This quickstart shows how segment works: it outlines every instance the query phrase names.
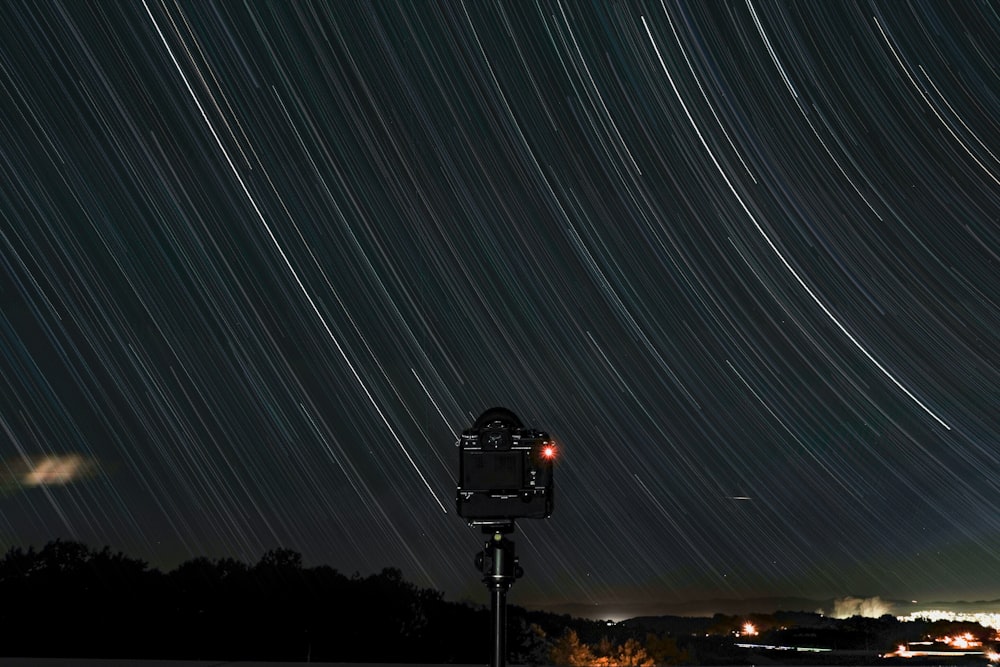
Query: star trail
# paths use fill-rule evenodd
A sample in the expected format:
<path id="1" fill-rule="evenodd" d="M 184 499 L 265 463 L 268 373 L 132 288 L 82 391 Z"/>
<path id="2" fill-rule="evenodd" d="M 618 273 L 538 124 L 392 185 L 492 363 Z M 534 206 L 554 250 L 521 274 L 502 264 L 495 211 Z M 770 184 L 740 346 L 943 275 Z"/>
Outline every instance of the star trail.
<path id="1" fill-rule="evenodd" d="M 514 604 L 625 609 L 704 598 L 879 596 L 888 600 L 1000 599 L 1000 13 L 988 2 L 593 2 L 142 2 L 5 3 L 0 16 L 0 548 L 41 544 L 58 537 L 118 549 L 166 569 L 197 555 L 255 560 L 279 545 L 350 574 L 396 565 L 408 579 L 460 600 L 486 597 L 471 560 L 482 539 L 454 511 L 458 434 L 489 406 L 505 405 L 558 443 L 555 514 L 547 521 L 520 521 L 516 541 L 527 574 L 511 593 Z"/>

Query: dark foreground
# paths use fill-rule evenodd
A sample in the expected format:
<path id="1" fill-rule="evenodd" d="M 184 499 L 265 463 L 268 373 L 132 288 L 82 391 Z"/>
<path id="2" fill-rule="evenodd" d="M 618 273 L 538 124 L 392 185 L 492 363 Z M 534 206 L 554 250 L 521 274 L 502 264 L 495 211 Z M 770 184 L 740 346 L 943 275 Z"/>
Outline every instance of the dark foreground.
<path id="1" fill-rule="evenodd" d="M 29 658 L 0 658 L 0 667 L 231 667 L 300 667 L 307 665 L 318 667 L 429 667 L 429 666 L 369 663 L 291 662 L 243 661 L 183 660 L 149 660 L 103 659 Z M 450 665 L 447 667 L 483 667 L 480 665 Z"/>

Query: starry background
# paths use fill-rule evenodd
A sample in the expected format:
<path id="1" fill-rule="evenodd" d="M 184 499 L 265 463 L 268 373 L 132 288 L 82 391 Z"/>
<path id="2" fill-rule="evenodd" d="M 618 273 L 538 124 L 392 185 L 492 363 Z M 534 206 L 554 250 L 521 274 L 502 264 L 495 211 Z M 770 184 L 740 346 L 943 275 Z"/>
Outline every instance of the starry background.
<path id="1" fill-rule="evenodd" d="M 483 538 L 455 515 L 456 436 L 489 406 L 504 405 L 559 442 L 556 511 L 549 521 L 520 522 L 516 542 L 526 572 L 510 599 L 523 605 L 638 605 L 713 597 L 880 595 L 889 598 L 1000 598 L 1000 17 L 991 2 L 620 2 L 264 3 L 144 1 L 5 3 L 0 8 L 0 546 L 40 544 L 59 536 L 114 547 L 164 569 L 197 555 L 255 560 L 278 545 L 348 573 L 398 566 L 408 579 L 457 599 L 486 600 L 471 561 Z M 63 470 L 30 476 L 55 459 Z"/>

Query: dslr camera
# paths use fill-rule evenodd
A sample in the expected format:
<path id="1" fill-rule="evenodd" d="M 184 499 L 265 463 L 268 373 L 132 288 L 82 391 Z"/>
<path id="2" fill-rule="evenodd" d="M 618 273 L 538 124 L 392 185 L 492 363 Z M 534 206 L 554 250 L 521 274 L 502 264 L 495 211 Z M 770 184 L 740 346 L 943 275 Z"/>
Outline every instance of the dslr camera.
<path id="1" fill-rule="evenodd" d="M 457 514 L 473 525 L 510 522 L 518 518 L 544 519 L 550 516 L 553 509 L 553 464 L 556 454 L 556 447 L 546 432 L 524 427 L 518 417 L 507 408 L 491 408 L 480 415 L 471 428 L 464 431 L 459 438 L 459 476 L 457 484 Z"/>

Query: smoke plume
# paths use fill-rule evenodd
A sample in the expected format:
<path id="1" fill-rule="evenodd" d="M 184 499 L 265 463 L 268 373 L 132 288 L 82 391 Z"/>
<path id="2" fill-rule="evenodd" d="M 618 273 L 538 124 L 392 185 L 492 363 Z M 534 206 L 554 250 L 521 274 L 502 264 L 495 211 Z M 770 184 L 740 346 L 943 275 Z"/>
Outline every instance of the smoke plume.
<path id="1" fill-rule="evenodd" d="M 848 596 L 834 600 L 831 616 L 838 619 L 844 619 L 856 616 L 872 618 L 878 618 L 892 612 L 892 605 L 877 596 L 864 598 Z"/>

